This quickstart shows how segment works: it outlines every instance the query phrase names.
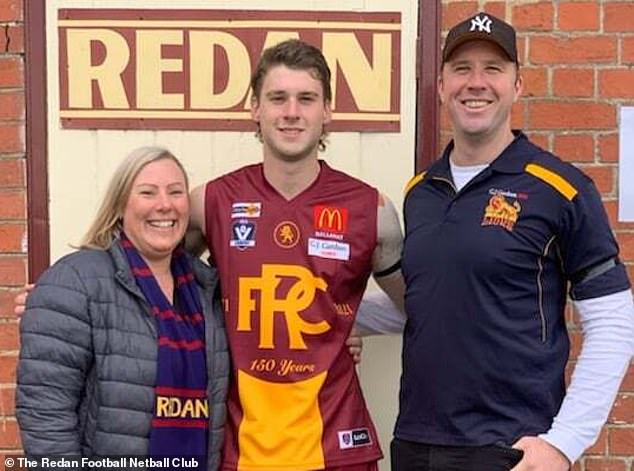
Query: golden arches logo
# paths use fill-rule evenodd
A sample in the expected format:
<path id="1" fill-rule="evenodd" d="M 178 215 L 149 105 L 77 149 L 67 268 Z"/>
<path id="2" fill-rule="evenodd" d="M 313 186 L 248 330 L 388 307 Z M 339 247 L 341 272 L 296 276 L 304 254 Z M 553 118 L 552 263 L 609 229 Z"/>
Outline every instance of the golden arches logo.
<path id="1" fill-rule="evenodd" d="M 238 331 L 252 331 L 252 314 L 259 312 L 259 348 L 266 349 L 275 349 L 274 334 L 274 318 L 276 313 L 282 313 L 286 321 L 290 349 L 302 350 L 307 348 L 303 335 L 317 335 L 327 332 L 332 327 L 324 320 L 313 322 L 307 321 L 301 317 L 300 313 L 310 307 L 314 300 L 317 290 L 325 292 L 328 284 L 322 278 L 314 276 L 311 271 L 302 266 L 274 264 L 263 264 L 260 277 L 239 277 L 238 310 Z M 284 298 L 277 298 L 277 288 L 284 279 L 296 280 Z M 259 292 L 259 311 L 256 307 L 256 301 L 253 296 L 255 291 Z"/>
<path id="2" fill-rule="evenodd" d="M 347 208 L 342 208 L 323 206 L 316 206 L 314 209 L 314 222 L 316 230 L 324 230 L 341 233 L 347 232 Z"/>

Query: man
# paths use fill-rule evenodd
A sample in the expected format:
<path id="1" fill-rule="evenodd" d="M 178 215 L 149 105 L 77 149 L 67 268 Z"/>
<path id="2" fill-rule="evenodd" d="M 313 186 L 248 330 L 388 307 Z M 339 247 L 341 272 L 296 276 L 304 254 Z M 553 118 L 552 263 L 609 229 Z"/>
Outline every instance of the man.
<path id="1" fill-rule="evenodd" d="M 404 204 L 405 235 L 402 268 L 406 283 L 406 315 L 399 413 L 392 443 L 393 470 L 565 470 L 592 444 L 604 423 L 632 354 L 634 322 L 630 285 L 598 193 L 591 180 L 580 171 L 531 143 L 523 133 L 511 130 L 511 108 L 522 92 L 514 28 L 493 16 L 480 13 L 450 29 L 444 45 L 438 91 L 454 128 L 454 137 L 436 163 L 409 183 Z M 580 316 L 584 335 L 583 348 L 567 393 L 563 377 L 569 349 L 564 313 L 567 286 Z"/>
<path id="2" fill-rule="evenodd" d="M 324 147 L 325 126 L 331 119 L 330 72 L 321 51 L 300 41 L 288 40 L 265 51 L 256 68 L 251 83 L 253 91 L 252 113 L 263 148 L 263 164 L 248 166 L 192 190 L 192 227 L 203 232 L 212 258 L 220 273 L 234 374 L 228 402 L 228 417 L 223 470 L 320 470 L 374 471 L 381 454 L 375 431 L 364 402 L 352 360 L 344 347 L 370 272 L 395 301 L 402 303 L 403 287 L 399 264 L 402 240 L 396 212 L 388 200 L 371 187 L 328 166 L 318 159 L 318 150 Z"/>

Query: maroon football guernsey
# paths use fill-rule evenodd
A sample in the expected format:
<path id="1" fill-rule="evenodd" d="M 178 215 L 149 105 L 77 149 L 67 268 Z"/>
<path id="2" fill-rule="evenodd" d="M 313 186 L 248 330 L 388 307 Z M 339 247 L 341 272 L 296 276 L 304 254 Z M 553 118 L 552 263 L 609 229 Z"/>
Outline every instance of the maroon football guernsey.
<path id="1" fill-rule="evenodd" d="M 228 398 L 228 425 L 225 440 L 224 469 L 265 470 L 310 470 L 374 461 L 382 457 L 375 430 L 366 407 L 352 359 L 345 344 L 372 267 L 372 257 L 377 241 L 377 190 L 320 162 L 321 168 L 317 181 L 289 202 L 264 179 L 262 164 L 248 166 L 207 183 L 205 199 L 206 232 L 213 258 L 219 269 L 233 366 L 233 379 Z"/>

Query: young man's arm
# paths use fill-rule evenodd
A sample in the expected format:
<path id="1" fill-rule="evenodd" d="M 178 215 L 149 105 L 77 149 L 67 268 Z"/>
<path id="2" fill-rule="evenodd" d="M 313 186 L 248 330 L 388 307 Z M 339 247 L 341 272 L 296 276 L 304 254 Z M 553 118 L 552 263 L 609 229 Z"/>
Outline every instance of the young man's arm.
<path id="1" fill-rule="evenodd" d="M 377 244 L 373 256 L 373 276 L 383 292 L 365 293 L 358 312 L 356 324 L 358 331 L 363 335 L 391 333 L 402 333 L 405 319 L 404 312 L 404 297 L 405 287 L 400 265 L 403 238 L 396 210 L 392 202 L 384 195 L 380 194 L 377 216 Z"/>

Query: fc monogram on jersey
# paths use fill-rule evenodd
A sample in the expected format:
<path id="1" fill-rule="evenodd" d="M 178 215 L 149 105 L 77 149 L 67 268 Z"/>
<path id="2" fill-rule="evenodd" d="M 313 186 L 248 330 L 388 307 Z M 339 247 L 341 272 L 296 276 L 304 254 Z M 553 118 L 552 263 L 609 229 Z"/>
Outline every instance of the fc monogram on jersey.
<path id="1" fill-rule="evenodd" d="M 317 290 L 325 292 L 327 288 L 327 284 L 322 278 L 313 276 L 312 272 L 304 267 L 295 265 L 265 264 L 261 266 L 261 277 L 239 277 L 239 285 L 238 322 L 237 331 L 252 331 L 252 315 L 259 312 L 260 316 L 259 349 L 275 349 L 274 314 L 282 313 L 286 321 L 290 349 L 303 350 L 308 349 L 302 335 L 315 335 L 322 334 L 330 330 L 331 326 L 324 320 L 317 322 L 309 322 L 301 317 L 300 312 L 305 310 L 313 303 Z M 277 289 L 280 283 L 286 279 L 295 280 L 284 298 L 276 297 Z M 254 297 L 255 292 L 259 292 L 259 311 Z"/>

